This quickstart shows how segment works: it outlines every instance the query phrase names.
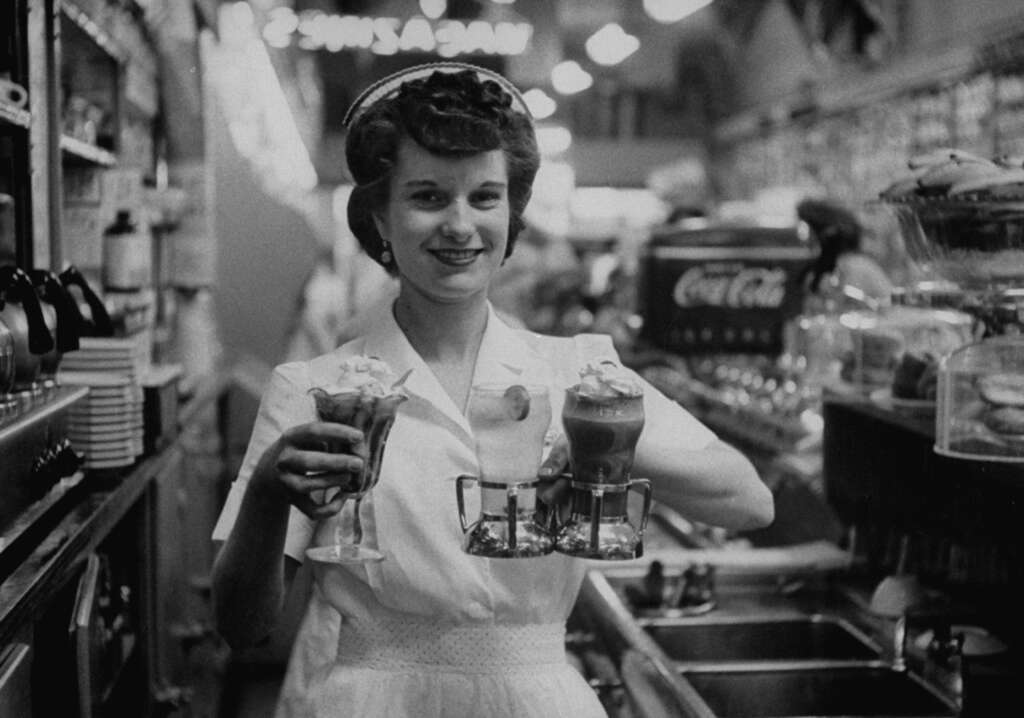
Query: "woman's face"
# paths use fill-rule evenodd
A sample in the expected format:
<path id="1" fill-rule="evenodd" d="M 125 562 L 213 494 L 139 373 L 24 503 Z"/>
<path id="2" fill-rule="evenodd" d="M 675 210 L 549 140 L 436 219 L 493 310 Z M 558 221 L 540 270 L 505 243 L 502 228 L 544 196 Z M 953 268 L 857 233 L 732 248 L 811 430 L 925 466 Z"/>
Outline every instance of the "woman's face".
<path id="1" fill-rule="evenodd" d="M 402 284 L 435 301 L 454 302 L 486 293 L 492 278 L 502 264 L 507 246 L 509 222 L 508 175 L 504 154 L 498 149 L 463 158 L 442 157 L 432 154 L 407 138 L 400 145 L 397 164 L 391 178 L 390 199 L 383 212 L 375 216 L 379 233 L 389 243 Z"/>

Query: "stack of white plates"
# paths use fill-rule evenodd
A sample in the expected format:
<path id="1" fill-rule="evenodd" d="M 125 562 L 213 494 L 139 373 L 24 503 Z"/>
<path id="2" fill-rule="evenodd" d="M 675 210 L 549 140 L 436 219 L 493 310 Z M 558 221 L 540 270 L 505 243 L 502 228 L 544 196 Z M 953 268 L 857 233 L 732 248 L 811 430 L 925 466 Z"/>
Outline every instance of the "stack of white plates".
<path id="1" fill-rule="evenodd" d="M 60 366 L 61 372 L 95 372 L 112 373 L 129 376 L 135 383 L 149 366 L 148 336 L 144 331 L 131 336 L 111 338 L 81 337 L 79 349 L 63 355 Z"/>
<path id="2" fill-rule="evenodd" d="M 89 390 L 87 397 L 72 408 L 68 418 L 68 437 L 76 450 L 85 455 L 84 467 L 88 469 L 113 468 L 131 465 L 143 451 L 143 392 L 135 377 L 110 371 L 98 372 L 66 371 L 62 369 L 57 377 L 61 385 L 88 386 Z"/>

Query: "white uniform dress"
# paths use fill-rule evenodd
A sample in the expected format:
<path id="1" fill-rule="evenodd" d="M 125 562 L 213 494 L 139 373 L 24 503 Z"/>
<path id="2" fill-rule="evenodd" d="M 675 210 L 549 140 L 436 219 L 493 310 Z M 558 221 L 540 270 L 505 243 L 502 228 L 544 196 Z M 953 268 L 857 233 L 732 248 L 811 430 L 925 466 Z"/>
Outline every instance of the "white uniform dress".
<path id="1" fill-rule="evenodd" d="M 472 432 L 465 418 L 399 329 L 387 304 L 365 335 L 318 359 L 277 366 L 263 398 L 245 459 L 214 531 L 214 540 L 226 539 L 237 516 L 246 484 L 261 454 L 287 428 L 316 418 L 309 388 L 334 382 L 341 358 L 361 354 L 382 358 L 399 374 L 413 370 L 405 385 L 411 398 L 400 407 L 384 456 L 379 484 L 361 504 L 365 543 L 386 553 L 384 562 L 348 567 L 315 565 L 316 584 L 294 645 L 278 707 L 277 718 L 481 716 L 519 718 L 586 717 L 606 715 L 592 690 L 564 656 L 565 623 L 578 592 L 588 562 L 557 554 L 531 559 L 489 559 L 464 554 L 454 478 L 462 474 L 480 475 Z M 541 383 L 550 386 L 553 431 L 559 429 L 564 389 L 578 380 L 578 368 L 588 359 L 617 358 L 608 337 L 590 335 L 573 338 L 544 337 L 507 327 L 491 309 L 474 373 L 474 383 Z M 678 405 L 645 384 L 645 410 L 649 418 L 637 451 L 652 441 L 681 450 L 704 448 L 715 436 Z M 284 551 L 301 562 L 307 546 L 331 543 L 337 520 L 350 527 L 353 501 L 336 517 L 317 524 L 293 508 Z M 467 515 L 475 518 L 479 509 L 476 490 L 467 491 Z"/>

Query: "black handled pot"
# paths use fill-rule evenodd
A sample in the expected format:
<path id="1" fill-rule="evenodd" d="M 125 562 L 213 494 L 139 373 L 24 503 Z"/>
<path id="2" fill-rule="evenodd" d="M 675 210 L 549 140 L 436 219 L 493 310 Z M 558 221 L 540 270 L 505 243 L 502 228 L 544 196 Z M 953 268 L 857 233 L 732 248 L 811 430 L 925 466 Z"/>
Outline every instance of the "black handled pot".
<path id="1" fill-rule="evenodd" d="M 64 287 L 70 292 L 71 287 L 77 287 L 81 292 L 82 296 L 89 311 L 88 319 L 80 312 L 82 320 L 79 336 L 110 337 L 114 335 L 114 326 L 109 314 L 103 302 L 90 286 L 85 278 L 75 266 L 71 265 L 59 274 L 59 278 Z"/>
<path id="2" fill-rule="evenodd" d="M 15 346 L 15 387 L 30 385 L 38 379 L 41 363 L 40 357 L 55 348 L 54 341 L 46 326 L 45 319 L 36 292 L 28 275 L 24 270 L 10 265 L 0 267 L 0 317 L 12 333 Z"/>
<path id="3" fill-rule="evenodd" d="M 0 400 L 11 391 L 14 382 L 15 362 L 15 347 L 13 335 L 0 316 Z M 3 301 L 0 299 L 0 309 L 3 309 Z"/>
<path id="4" fill-rule="evenodd" d="M 36 269 L 28 272 L 41 299 L 53 307 L 56 313 L 56 330 L 55 334 L 56 350 L 61 353 L 77 350 L 79 346 L 80 331 L 85 321 L 74 299 L 53 271 Z"/>

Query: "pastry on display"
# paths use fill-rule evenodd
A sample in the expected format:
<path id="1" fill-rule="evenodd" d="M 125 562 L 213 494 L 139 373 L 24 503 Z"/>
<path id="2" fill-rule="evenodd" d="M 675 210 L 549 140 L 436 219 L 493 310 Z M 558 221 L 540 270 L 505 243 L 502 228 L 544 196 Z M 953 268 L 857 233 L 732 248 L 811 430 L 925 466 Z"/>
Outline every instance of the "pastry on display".
<path id="1" fill-rule="evenodd" d="M 1024 201 L 1024 158 L 1013 156 L 1004 156 L 991 160 L 956 148 L 941 148 L 910 158 L 907 163 L 909 173 L 895 180 L 879 194 L 881 199 L 890 202 L 914 202 L 932 199 L 943 199 L 977 201 Z"/>
<path id="2" fill-rule="evenodd" d="M 968 458 L 995 461 L 1024 462 L 1024 338 L 1017 336 L 993 337 L 965 346 L 954 352 L 940 364 L 935 448 L 938 453 L 959 458 Z"/>
<path id="3" fill-rule="evenodd" d="M 972 340 L 972 320 L 970 316 L 959 311 L 900 306 L 892 307 L 851 329 L 854 366 L 850 374 L 853 383 L 864 389 L 891 387 L 893 398 L 920 400 L 935 400 L 934 380 L 938 362 L 944 356 Z M 921 375 L 928 367 L 930 380 L 918 388 Z"/>
<path id="4" fill-rule="evenodd" d="M 1001 373 L 979 377 L 977 382 L 979 395 L 987 406 L 982 415 L 982 421 L 987 428 L 1004 439 L 1024 444 L 1024 375 Z"/>
<path id="5" fill-rule="evenodd" d="M 929 352 L 908 351 L 903 354 L 894 372 L 891 391 L 893 397 L 900 399 L 934 401 L 937 393 L 937 381 L 938 359 Z"/>

